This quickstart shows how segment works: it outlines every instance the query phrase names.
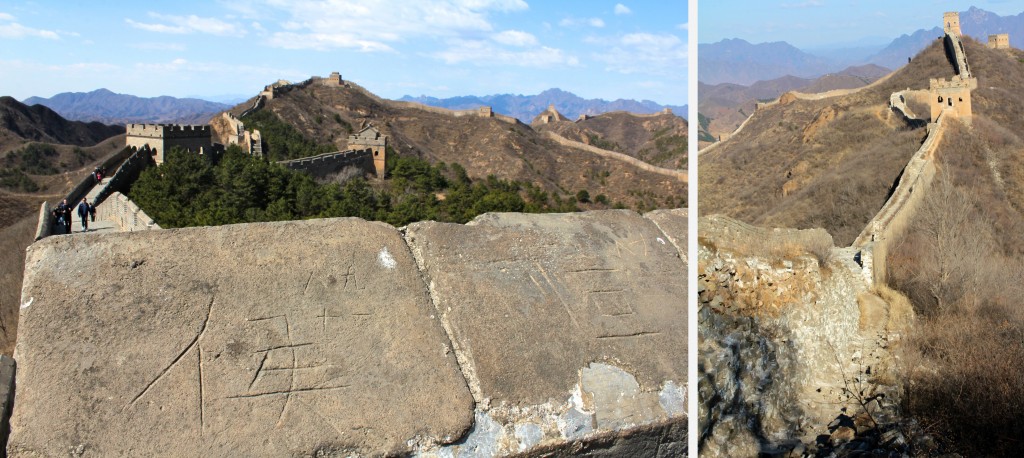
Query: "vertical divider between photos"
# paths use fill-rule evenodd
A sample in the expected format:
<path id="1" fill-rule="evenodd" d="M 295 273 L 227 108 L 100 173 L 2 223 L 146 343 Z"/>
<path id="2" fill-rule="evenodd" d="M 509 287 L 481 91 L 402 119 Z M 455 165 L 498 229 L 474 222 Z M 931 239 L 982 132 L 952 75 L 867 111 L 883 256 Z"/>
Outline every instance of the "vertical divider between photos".
<path id="1" fill-rule="evenodd" d="M 698 350 L 697 277 L 697 220 L 699 212 L 698 189 L 698 124 L 698 61 L 697 57 L 698 41 L 698 7 L 697 0 L 688 0 L 686 21 L 687 27 L 687 52 L 688 154 L 687 169 L 688 173 L 687 200 L 688 204 L 687 249 L 688 320 L 687 391 L 688 419 L 688 456 L 699 456 L 698 390 L 697 364 Z"/>

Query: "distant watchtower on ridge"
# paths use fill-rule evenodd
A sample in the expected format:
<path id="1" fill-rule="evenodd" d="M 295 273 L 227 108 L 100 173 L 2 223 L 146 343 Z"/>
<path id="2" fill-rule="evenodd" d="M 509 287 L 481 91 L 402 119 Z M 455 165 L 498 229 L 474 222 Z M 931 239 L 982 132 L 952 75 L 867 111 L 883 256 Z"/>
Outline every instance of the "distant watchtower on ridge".
<path id="1" fill-rule="evenodd" d="M 954 34 L 960 37 L 962 34 L 960 26 L 959 13 L 957 12 L 945 12 L 943 16 L 944 33 L 949 34 Z"/>

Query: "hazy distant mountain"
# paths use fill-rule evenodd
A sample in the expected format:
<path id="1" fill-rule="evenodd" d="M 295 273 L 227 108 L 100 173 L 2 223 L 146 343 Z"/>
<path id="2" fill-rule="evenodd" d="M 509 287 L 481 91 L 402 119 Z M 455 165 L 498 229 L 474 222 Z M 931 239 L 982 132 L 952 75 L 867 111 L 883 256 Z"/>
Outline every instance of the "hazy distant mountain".
<path id="1" fill-rule="evenodd" d="M 638 101 L 630 99 L 618 99 L 614 101 L 608 101 L 601 99 L 584 99 L 570 92 L 554 88 L 531 96 L 504 94 L 481 96 L 462 96 L 442 99 L 425 96 L 413 97 L 407 95 L 398 100 L 416 102 L 431 106 L 453 109 L 469 109 L 481 106 L 491 106 L 496 113 L 509 115 L 527 123 L 535 116 L 545 110 L 549 105 L 554 104 L 557 110 L 568 118 L 575 120 L 581 114 L 595 115 L 613 111 L 625 111 L 642 114 L 654 113 L 670 107 L 675 115 L 686 118 L 687 106 L 662 105 L 649 100 Z"/>
<path id="2" fill-rule="evenodd" d="M 825 58 L 804 52 L 785 42 L 778 42 L 753 44 L 741 39 L 726 39 L 715 43 L 698 45 L 699 64 L 698 81 L 708 84 L 731 83 L 749 85 L 755 82 L 769 80 L 788 75 L 804 78 L 812 78 L 842 68 L 840 64 Z"/>
<path id="3" fill-rule="evenodd" d="M 27 105 L 45 105 L 70 120 L 87 121 L 97 121 L 107 124 L 123 124 L 140 122 L 161 123 L 204 124 L 213 116 L 220 112 L 231 108 L 231 105 L 190 98 L 178 98 L 167 96 L 147 98 L 115 93 L 106 89 L 100 89 L 87 93 L 62 93 L 49 98 L 31 97 L 23 101 Z"/>
<path id="4" fill-rule="evenodd" d="M 804 78 L 815 78 L 851 65 L 873 64 L 892 69 L 898 68 L 906 64 L 908 58 L 917 54 L 933 41 L 943 35 L 942 26 L 923 29 L 896 38 L 887 45 L 878 47 L 876 52 L 867 52 L 867 45 L 849 49 L 816 50 L 814 54 L 803 51 L 785 42 L 752 44 L 741 39 L 729 39 L 711 44 L 698 44 L 700 62 L 698 80 L 706 84 L 734 83 L 747 86 L 759 81 L 766 81 L 788 75 Z M 985 44 L 989 34 L 1009 33 L 1012 46 L 1024 50 L 1024 13 L 1008 16 L 1003 16 L 974 7 L 960 13 L 961 29 L 966 34 Z M 941 15 L 936 15 L 935 23 L 941 26 Z"/>
<path id="5" fill-rule="evenodd" d="M 894 40 L 878 53 L 868 58 L 868 62 L 886 67 L 895 69 L 907 64 L 908 58 L 917 54 L 931 43 L 931 42 L 944 35 L 942 27 L 936 27 L 926 30 L 923 29 L 916 31 L 909 35 L 905 34 Z"/>
<path id="6" fill-rule="evenodd" d="M 95 122 L 84 122 L 68 121 L 52 110 L 44 106 L 28 106 L 11 97 L 0 97 L 0 152 L 28 141 L 85 146 L 93 145 L 105 139 L 126 132 L 123 126 L 110 126 Z"/>

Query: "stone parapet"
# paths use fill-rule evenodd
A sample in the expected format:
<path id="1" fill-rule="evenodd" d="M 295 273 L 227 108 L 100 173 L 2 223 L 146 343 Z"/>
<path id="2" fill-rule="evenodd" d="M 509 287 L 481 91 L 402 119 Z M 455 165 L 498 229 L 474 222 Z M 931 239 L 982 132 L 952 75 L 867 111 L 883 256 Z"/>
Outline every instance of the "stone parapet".
<path id="1" fill-rule="evenodd" d="M 161 229 L 161 227 L 139 207 L 125 195 L 118 192 L 114 192 L 106 200 L 96 207 L 97 211 L 97 218 L 115 223 L 121 231 L 129 232 Z"/>
<path id="2" fill-rule="evenodd" d="M 388 225 L 348 218 L 48 238 L 28 248 L 16 357 L 20 368 L 8 456 L 52 456 L 78 450 L 99 456 L 175 454 L 189 456 L 431 456 L 566 455 L 581 450 L 603 449 L 631 456 L 678 456 L 686 451 L 686 262 L 677 248 L 685 245 L 686 211 L 678 210 L 639 215 L 628 210 L 546 215 L 485 214 L 468 224 L 414 223 L 403 233 Z M 105 202 L 130 206 L 119 195 Z"/>

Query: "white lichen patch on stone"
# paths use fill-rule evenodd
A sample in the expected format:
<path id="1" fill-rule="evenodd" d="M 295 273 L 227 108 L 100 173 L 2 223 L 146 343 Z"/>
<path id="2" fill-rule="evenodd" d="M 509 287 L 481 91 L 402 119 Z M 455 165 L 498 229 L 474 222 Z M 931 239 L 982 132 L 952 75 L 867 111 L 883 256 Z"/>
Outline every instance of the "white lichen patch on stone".
<path id="1" fill-rule="evenodd" d="M 664 383 L 662 390 L 659 393 L 659 402 L 661 406 L 670 417 L 681 417 L 686 415 L 686 387 L 677 384 L 671 380 Z"/>
<path id="2" fill-rule="evenodd" d="M 22 309 L 26 309 L 31 306 L 34 300 L 34 297 L 30 297 L 27 302 L 23 303 L 20 308 Z"/>
<path id="3" fill-rule="evenodd" d="M 592 363 L 589 367 L 582 370 L 580 384 L 582 388 L 584 401 L 593 406 L 597 430 L 613 430 L 631 427 L 666 418 L 666 412 L 660 407 L 659 394 L 641 391 L 639 383 L 633 375 L 618 367 L 601 363 Z"/>
<path id="4" fill-rule="evenodd" d="M 378 263 L 383 267 L 387 269 L 396 269 L 397 263 L 393 256 L 388 251 L 387 246 L 381 249 L 378 255 Z"/>

